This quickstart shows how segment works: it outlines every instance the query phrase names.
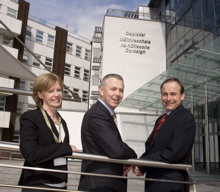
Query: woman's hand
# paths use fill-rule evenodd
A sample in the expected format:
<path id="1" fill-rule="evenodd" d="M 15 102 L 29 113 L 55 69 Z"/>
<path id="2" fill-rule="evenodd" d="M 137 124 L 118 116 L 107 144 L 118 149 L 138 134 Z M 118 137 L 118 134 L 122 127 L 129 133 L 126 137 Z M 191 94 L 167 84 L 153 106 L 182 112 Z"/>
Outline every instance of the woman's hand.
<path id="1" fill-rule="evenodd" d="M 78 150 L 77 150 L 76 146 L 72 145 L 70 145 L 72 150 L 72 152 L 78 152 Z"/>

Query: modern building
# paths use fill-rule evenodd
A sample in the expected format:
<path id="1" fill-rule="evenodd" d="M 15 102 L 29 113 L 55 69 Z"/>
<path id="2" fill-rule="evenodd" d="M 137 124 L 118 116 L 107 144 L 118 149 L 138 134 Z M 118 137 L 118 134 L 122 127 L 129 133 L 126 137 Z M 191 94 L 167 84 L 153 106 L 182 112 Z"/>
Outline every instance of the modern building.
<path id="1" fill-rule="evenodd" d="M 220 4 L 220 0 L 168 0 L 164 1 L 160 0 L 151 0 L 148 6 L 139 6 L 136 12 L 109 9 L 103 19 L 103 25 L 95 28 L 92 46 L 92 63 L 90 87 L 90 106 L 97 100 L 97 86 L 101 78 L 107 73 L 113 72 L 121 74 L 124 78 L 125 82 L 125 96 L 118 110 L 120 116 L 121 130 L 125 140 L 128 133 L 132 134 L 133 140 L 129 139 L 127 141 L 130 144 L 143 145 L 144 139 L 153 126 L 154 118 L 151 114 L 160 114 L 163 110 L 160 100 L 160 94 L 159 89 L 160 85 L 166 78 L 173 77 L 177 77 L 184 83 L 186 91 L 186 97 L 183 104 L 187 108 L 194 114 L 196 121 L 197 128 L 194 148 L 192 155 L 192 163 L 195 170 L 206 171 L 209 173 L 220 173 L 220 167 L 220 90 L 219 84 L 220 70 Z"/>
<path id="2" fill-rule="evenodd" d="M 67 88 L 64 92 L 66 97 L 61 108 L 68 110 L 76 109 L 85 110 L 95 103 L 98 97 L 98 86 L 101 78 L 108 73 L 118 73 L 123 76 L 125 83 L 125 92 L 123 101 L 117 109 L 119 128 L 125 141 L 140 154 L 144 151 L 144 142 L 152 129 L 156 118 L 164 111 L 160 101 L 160 94 L 159 90 L 160 84 L 168 77 L 178 77 L 185 84 L 186 96 L 184 106 L 190 110 L 195 116 L 197 127 L 195 143 L 192 155 L 192 163 L 195 170 L 220 173 L 220 90 L 219 84 L 220 70 L 219 66 L 220 60 L 220 0 L 165 0 L 151 0 L 148 6 L 139 6 L 136 12 L 108 9 L 104 17 L 102 26 L 95 27 L 92 43 L 61 28 L 32 17 L 28 13 L 30 4 L 24 1 L 0 0 L 0 18 L 1 22 L 0 29 L 0 54 L 1 58 L 0 65 L 0 105 L 1 109 L 0 114 L 1 140 L 8 141 L 13 141 L 14 136 L 18 129 L 18 118 L 23 111 L 34 108 L 34 104 L 30 94 L 33 80 L 39 75 L 48 72 L 48 68 L 62 77 Z M 80 115 L 76 123 L 80 124 L 82 115 Z M 2 87 L 8 88 L 5 92 Z M 92 55 L 90 64 L 90 52 Z M 22 94 L 17 95 L 18 91 Z"/>
<path id="3" fill-rule="evenodd" d="M 90 40 L 83 38 L 64 29 L 46 22 L 36 17 L 29 15 L 29 3 L 23 0 L 0 0 L 0 51 L 1 56 L 0 65 L 0 87 L 7 90 L 0 93 L 0 139 L 4 141 L 18 141 L 19 123 L 19 116 L 25 111 L 35 108 L 35 104 L 31 96 L 29 96 L 32 89 L 34 79 L 41 74 L 51 72 L 58 74 L 63 80 L 65 85 L 64 94 L 65 99 L 62 104 L 62 108 L 80 110 L 88 110 L 88 97 L 90 74 L 90 61 L 91 47 Z M 19 90 L 17 93 L 15 89 Z"/>

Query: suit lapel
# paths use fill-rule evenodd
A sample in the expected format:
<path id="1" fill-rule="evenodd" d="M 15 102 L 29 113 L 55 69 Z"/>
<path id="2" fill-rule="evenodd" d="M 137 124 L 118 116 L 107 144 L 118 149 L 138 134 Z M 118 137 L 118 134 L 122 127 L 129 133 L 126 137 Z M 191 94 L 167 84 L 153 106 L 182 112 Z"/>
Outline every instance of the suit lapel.
<path id="1" fill-rule="evenodd" d="M 170 122 L 172 122 L 175 117 L 177 113 L 183 109 L 183 107 L 181 104 L 178 108 L 171 112 L 161 127 L 159 133 L 158 131 L 157 135 L 152 143 L 151 147 L 152 145 L 153 147 L 153 144 L 158 140 L 156 139 L 160 138 L 162 130 L 161 132 L 161 130 L 165 129 L 169 129 L 169 126 L 168 126 Z M 147 141 L 149 142 L 152 137 L 152 132 L 150 136 L 150 137 Z M 160 118 L 158 118 L 157 122 L 158 122 Z M 155 123 L 154 130 L 156 125 Z"/>
<path id="2" fill-rule="evenodd" d="M 68 129 L 65 122 L 64 121 L 61 116 L 60 116 L 63 128 L 65 133 L 65 137 L 63 142 L 65 143 L 69 143 L 69 136 Z"/>
<path id="3" fill-rule="evenodd" d="M 46 114 L 47 116 L 52 129 L 52 130 L 57 137 L 59 137 L 59 134 L 56 127 L 55 126 L 52 120 L 46 111 Z M 40 112 L 44 122 L 45 122 L 46 125 L 46 123 L 44 117 L 43 119 L 43 114 Z M 47 125 L 48 129 L 51 129 L 48 127 Z"/>
<path id="4" fill-rule="evenodd" d="M 107 108 L 99 101 L 96 102 L 96 103 L 100 109 L 104 112 L 109 119 L 112 125 L 112 128 L 119 133 L 120 136 L 120 134 L 118 128 L 115 123 L 113 116 L 111 116 L 111 115 Z"/>

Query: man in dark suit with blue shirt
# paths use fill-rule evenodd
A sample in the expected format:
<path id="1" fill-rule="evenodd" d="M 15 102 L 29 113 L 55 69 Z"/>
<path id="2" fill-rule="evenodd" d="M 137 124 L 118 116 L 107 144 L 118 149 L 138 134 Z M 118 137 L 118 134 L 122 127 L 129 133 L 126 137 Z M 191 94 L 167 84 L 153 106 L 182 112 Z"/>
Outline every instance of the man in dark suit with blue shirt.
<path id="1" fill-rule="evenodd" d="M 120 134 L 116 124 L 114 120 L 114 109 L 118 106 L 121 101 L 123 97 L 124 91 L 124 84 L 123 80 L 121 76 L 116 74 L 107 74 L 103 79 L 99 88 L 100 99 L 88 110 L 84 116 L 81 129 L 81 136 L 83 151 L 85 153 L 106 156 L 110 158 L 121 159 L 125 159 L 136 158 L 137 156 L 133 149 L 130 148 L 127 144 L 123 142 Z M 125 192 L 127 187 L 127 183 L 126 179 L 111 178 L 105 177 L 101 177 L 85 175 L 81 175 L 79 186 L 79 190 L 87 191 L 100 192 Z M 104 174 L 120 176 L 127 175 L 131 168 L 130 166 L 119 164 L 83 160 L 82 163 L 81 171 L 90 173 L 99 174 Z"/>
<path id="2" fill-rule="evenodd" d="M 158 123 L 159 125 L 164 116 L 159 117 L 156 121 L 154 129 L 151 134 L 148 138 L 145 144 L 146 151 L 142 155 L 139 159 L 146 160 L 150 160 L 164 162 L 174 164 L 185 164 L 189 163 L 189 159 L 191 152 L 194 140 L 195 132 L 196 127 L 194 118 L 190 111 L 183 107 L 182 102 L 185 96 L 184 91 L 184 87 L 180 81 L 176 78 L 171 78 L 164 81 L 160 87 L 161 91 L 161 97 L 162 103 L 165 109 L 166 117 L 163 121 L 159 128 Z M 145 178 L 149 178 L 166 180 L 181 181 L 187 181 L 188 179 L 186 171 L 169 169 L 134 166 L 133 171 L 137 176 L 141 176 L 145 174 Z M 145 192 L 188 192 L 189 190 L 188 185 L 179 183 L 163 182 L 149 181 L 145 181 Z"/>

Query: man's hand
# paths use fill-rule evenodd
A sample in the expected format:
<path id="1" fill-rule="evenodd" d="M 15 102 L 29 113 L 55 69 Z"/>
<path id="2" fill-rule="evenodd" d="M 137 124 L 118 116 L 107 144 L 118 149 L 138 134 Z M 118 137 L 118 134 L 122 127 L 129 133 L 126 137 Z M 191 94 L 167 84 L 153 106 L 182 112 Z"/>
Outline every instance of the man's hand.
<path id="1" fill-rule="evenodd" d="M 144 174 L 139 170 L 138 166 L 134 166 L 132 170 L 133 170 L 133 173 L 137 176 L 143 176 Z"/>
<path id="2" fill-rule="evenodd" d="M 131 170 L 132 166 L 128 165 L 124 165 L 123 170 L 123 176 L 126 176 L 129 172 Z"/>

